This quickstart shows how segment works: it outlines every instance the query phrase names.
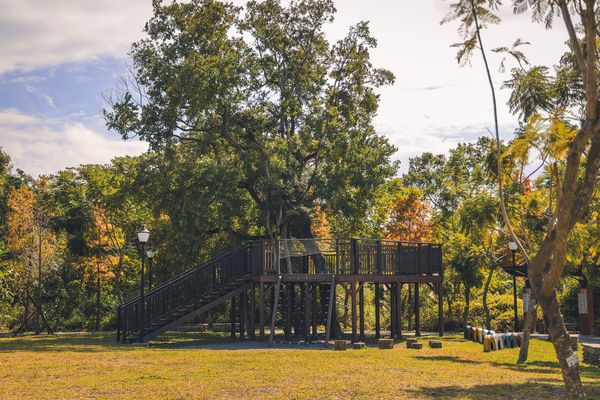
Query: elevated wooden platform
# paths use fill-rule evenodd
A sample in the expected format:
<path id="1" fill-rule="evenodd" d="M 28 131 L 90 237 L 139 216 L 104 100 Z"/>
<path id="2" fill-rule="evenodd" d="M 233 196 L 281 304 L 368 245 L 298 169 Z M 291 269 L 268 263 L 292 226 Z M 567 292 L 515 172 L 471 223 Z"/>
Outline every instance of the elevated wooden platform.
<path id="1" fill-rule="evenodd" d="M 344 290 L 351 300 L 352 341 L 365 340 L 365 287 L 371 284 L 373 288 L 376 338 L 381 334 L 381 311 L 384 300 L 389 302 L 391 338 L 399 338 L 402 334 L 402 288 L 412 292 L 416 334 L 420 335 L 420 284 L 427 284 L 438 296 L 439 332 L 443 335 L 443 309 L 442 305 L 443 285 L 442 245 L 435 243 L 422 243 L 369 239 L 309 239 L 268 240 L 253 241 L 236 247 L 202 265 L 152 289 L 142 298 L 133 299 L 119 306 L 117 339 L 124 341 L 145 341 L 188 321 L 227 301 L 230 303 L 232 335 L 255 337 L 257 325 L 260 339 L 265 339 L 265 327 L 269 327 L 269 342 L 273 341 L 277 329 L 283 330 L 285 337 L 299 336 L 314 340 L 319 334 L 318 326 L 325 326 L 325 340 L 339 335 L 335 305 L 337 290 Z"/>

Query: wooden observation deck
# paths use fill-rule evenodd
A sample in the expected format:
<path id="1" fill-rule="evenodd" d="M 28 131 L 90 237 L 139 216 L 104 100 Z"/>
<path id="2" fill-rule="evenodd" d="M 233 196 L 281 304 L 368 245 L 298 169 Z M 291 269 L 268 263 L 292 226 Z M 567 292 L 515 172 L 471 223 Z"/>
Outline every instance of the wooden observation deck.
<path id="1" fill-rule="evenodd" d="M 438 331 L 443 335 L 443 311 L 442 302 L 443 286 L 442 245 L 435 243 L 423 243 L 370 239 L 312 239 L 258 240 L 239 245 L 205 263 L 162 284 L 146 293 L 142 300 L 138 297 L 118 306 L 117 341 L 145 341 L 192 320 L 226 302 L 230 303 L 231 327 L 233 336 L 267 339 L 266 328 L 271 343 L 279 330 L 287 340 L 293 336 L 316 340 L 322 334 L 326 341 L 341 334 L 337 328 L 336 303 L 338 289 L 345 290 L 351 301 L 351 341 L 365 340 L 365 286 L 372 285 L 376 338 L 382 335 L 381 310 L 385 305 L 389 310 L 389 329 L 391 338 L 402 337 L 402 289 L 414 291 L 412 308 L 415 318 L 415 333 L 420 335 L 420 284 L 427 284 L 438 297 Z"/>

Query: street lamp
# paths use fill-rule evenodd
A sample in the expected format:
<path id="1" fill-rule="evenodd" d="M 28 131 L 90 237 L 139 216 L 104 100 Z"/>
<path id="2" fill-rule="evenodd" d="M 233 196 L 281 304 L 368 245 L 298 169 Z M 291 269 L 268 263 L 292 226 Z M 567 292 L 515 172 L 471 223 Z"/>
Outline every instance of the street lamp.
<path id="1" fill-rule="evenodd" d="M 512 241 L 508 241 L 509 248 L 512 253 L 512 258 L 513 280 L 513 300 L 514 306 L 513 304 L 514 312 L 514 329 L 516 333 L 518 330 L 518 315 L 517 304 L 516 281 L 516 270 L 515 255 L 518 247 L 516 242 Z"/>
<path id="2" fill-rule="evenodd" d="M 155 252 L 153 248 L 149 246 L 146 255 L 149 261 L 148 282 L 149 280 L 148 289 L 150 290 L 152 289 L 153 271 L 152 272 L 153 263 L 153 259 Z"/>
<path id="3" fill-rule="evenodd" d="M 144 340 L 144 328 L 145 320 L 144 315 L 145 309 L 144 286 L 144 269 L 145 253 L 144 248 L 150 236 L 150 232 L 143 225 L 142 229 L 138 233 L 138 240 L 141 246 L 142 259 L 141 268 L 140 296 L 140 318 L 139 341 L 142 344 Z"/>

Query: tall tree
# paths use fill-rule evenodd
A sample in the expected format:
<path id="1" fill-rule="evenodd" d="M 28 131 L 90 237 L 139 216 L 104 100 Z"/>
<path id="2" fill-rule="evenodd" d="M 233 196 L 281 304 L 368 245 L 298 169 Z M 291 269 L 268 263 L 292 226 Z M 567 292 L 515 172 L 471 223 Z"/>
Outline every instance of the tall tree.
<path id="1" fill-rule="evenodd" d="M 332 45 L 326 39 L 322 28 L 333 20 L 335 9 L 331 0 L 295 0 L 284 6 L 277 0 L 249 1 L 243 11 L 226 3 L 208 0 L 194 0 L 188 3 L 164 4 L 154 1 L 154 17 L 146 24 L 147 37 L 132 46 L 133 75 L 112 99 L 112 106 L 105 113 L 107 125 L 125 138 L 138 137 L 149 142 L 153 148 L 164 148 L 176 143 L 188 142 L 197 148 L 195 157 L 213 161 L 221 171 L 230 171 L 227 191 L 234 193 L 241 190 L 252 200 L 259 211 L 260 222 L 270 237 L 310 237 L 310 212 L 318 201 L 323 210 L 337 217 L 364 215 L 372 200 L 371 193 L 396 171 L 396 165 L 390 160 L 395 148 L 384 138 L 376 134 L 371 122 L 380 102 L 374 89 L 393 82 L 394 78 L 389 71 L 372 67 L 369 51 L 377 44 L 364 21 L 351 27 L 347 36 Z"/>
<path id="2" fill-rule="evenodd" d="M 567 30 L 573 68 L 558 70 L 552 80 L 557 91 L 546 91 L 547 85 L 518 86 L 513 89 L 512 108 L 523 116 L 539 113 L 551 113 L 559 107 L 568 112 L 567 119 L 577 121 L 572 126 L 572 134 L 564 138 L 565 150 L 564 162 L 557 174 L 556 199 L 551 209 L 551 216 L 545 233 L 534 251 L 529 264 L 528 277 L 531 284 L 532 296 L 542 307 L 545 322 L 559 360 L 568 397 L 582 400 L 585 396 L 579 373 L 579 361 L 570 346 L 570 339 L 560 311 L 555 287 L 564 272 L 569 234 L 587 211 L 597 183 L 600 166 L 600 121 L 598 111 L 598 83 L 597 24 L 598 6 L 595 0 L 574 1 L 562 0 L 514 0 L 513 4 L 515 13 L 522 13 L 530 9 L 534 22 L 542 22 L 550 29 L 556 16 L 561 18 Z M 463 25 L 479 35 L 478 17 L 490 15 L 490 11 L 483 6 L 485 2 L 494 7 L 498 5 L 499 1 L 468 0 L 471 7 L 470 18 L 464 13 Z M 527 74 L 531 79 L 536 71 L 538 79 L 527 81 L 542 83 L 546 69 L 538 69 Z M 573 23 L 573 15 L 581 22 L 579 27 Z M 466 1 L 456 3 L 465 6 Z M 476 41 L 481 45 L 481 37 Z M 546 121 L 551 124 L 551 117 Z"/>

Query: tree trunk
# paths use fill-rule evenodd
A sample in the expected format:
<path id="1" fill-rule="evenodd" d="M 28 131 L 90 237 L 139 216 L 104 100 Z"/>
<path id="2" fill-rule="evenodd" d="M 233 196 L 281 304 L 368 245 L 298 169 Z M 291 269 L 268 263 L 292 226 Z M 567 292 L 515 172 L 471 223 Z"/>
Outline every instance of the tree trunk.
<path id="1" fill-rule="evenodd" d="M 517 364 L 522 364 L 526 362 L 528 358 L 529 340 L 530 338 L 531 328 L 535 320 L 537 312 L 535 304 L 535 299 L 531 296 L 529 303 L 529 307 L 524 320 L 523 334 Z"/>
<path id="2" fill-rule="evenodd" d="M 490 312 L 487 301 L 487 297 L 489 290 L 490 285 L 495 269 L 493 265 L 490 268 L 486 281 L 484 288 L 483 295 L 483 307 L 485 315 L 485 323 L 486 329 L 490 330 L 491 328 L 491 321 Z"/>
<path id="3" fill-rule="evenodd" d="M 466 326 L 468 322 L 469 313 L 470 305 L 470 286 L 466 285 L 465 286 L 465 304 L 463 312 L 462 321 L 463 326 Z"/>
<path id="4" fill-rule="evenodd" d="M 553 291 L 550 296 L 546 297 L 540 296 L 539 302 L 544 313 L 544 321 L 546 325 L 556 352 L 560 365 L 567 394 L 569 399 L 587 399 L 581 381 L 577 356 L 573 353 L 570 336 L 564 324 L 555 291 Z"/>
<path id="5" fill-rule="evenodd" d="M 344 303 L 344 311 L 342 319 L 342 323 L 344 328 L 344 330 L 346 330 L 348 326 L 349 312 L 349 301 L 350 297 L 349 292 L 345 287 L 344 296 L 344 300 L 343 305 Z"/>

